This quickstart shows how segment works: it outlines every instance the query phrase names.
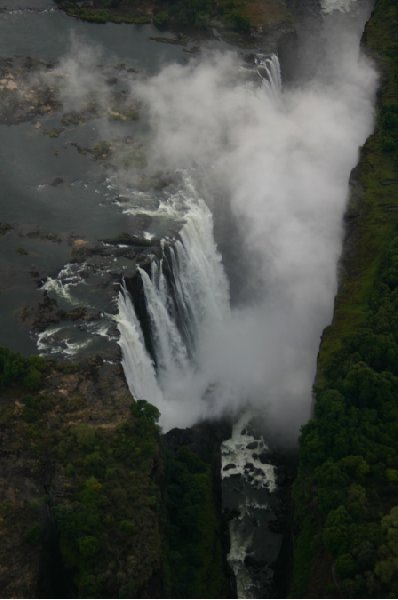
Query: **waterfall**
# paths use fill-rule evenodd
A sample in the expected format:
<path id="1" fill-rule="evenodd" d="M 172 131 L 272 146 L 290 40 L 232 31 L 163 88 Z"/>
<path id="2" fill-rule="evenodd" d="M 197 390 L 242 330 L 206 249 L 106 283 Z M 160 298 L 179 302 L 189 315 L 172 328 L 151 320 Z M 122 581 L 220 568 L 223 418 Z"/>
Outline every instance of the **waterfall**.
<path id="1" fill-rule="evenodd" d="M 267 55 L 259 54 L 255 56 L 254 61 L 257 68 L 257 73 L 262 81 L 262 84 L 269 95 L 274 96 L 274 97 L 279 95 L 282 89 L 282 80 L 279 60 L 276 54 Z"/>
<path id="2" fill-rule="evenodd" d="M 211 329 L 224 318 L 229 309 L 229 288 L 222 264 L 222 260 L 214 239 L 213 230 L 213 218 L 203 199 L 199 199 L 192 207 L 188 220 L 181 232 L 181 239 L 176 242 L 175 248 L 172 252 L 173 262 L 173 272 L 175 283 L 175 300 L 179 311 L 183 316 L 185 323 L 189 324 L 189 335 L 192 339 L 190 344 L 193 351 L 204 328 Z M 191 194 L 193 189 L 191 185 Z"/>
<path id="3" fill-rule="evenodd" d="M 125 284 L 123 283 L 118 299 L 119 311 L 118 324 L 120 335 L 119 344 L 122 351 L 122 364 L 130 391 L 136 399 L 143 399 L 148 398 L 157 406 L 161 398 L 161 393 L 157 381 L 153 362 L 146 351 L 142 331 L 131 300 Z"/>
<path id="4" fill-rule="evenodd" d="M 154 279 L 149 277 L 145 271 L 138 267 L 138 271 L 142 279 L 148 313 L 150 318 L 154 350 L 156 355 L 156 360 L 159 373 L 177 374 L 179 370 L 183 370 L 187 368 L 188 362 L 188 355 L 183 341 L 176 324 L 169 311 L 167 304 L 164 300 L 164 294 L 162 290 L 158 288 Z"/>
<path id="5" fill-rule="evenodd" d="M 122 362 L 128 384 L 134 397 L 147 399 L 158 407 L 162 412 L 161 423 L 165 428 L 177 424 L 173 420 L 178 415 L 180 425 L 184 423 L 181 403 L 186 403 L 187 413 L 192 414 L 192 402 L 197 403 L 197 414 L 200 415 L 205 407 L 200 408 L 200 401 L 213 382 L 209 381 L 207 374 L 201 371 L 198 356 L 201 341 L 229 317 L 229 287 L 213 232 L 213 217 L 205 202 L 198 194 L 190 177 L 184 172 L 179 193 L 184 195 L 185 203 L 184 223 L 177 240 L 169 245 L 163 242 L 163 257 L 158 261 L 152 261 L 150 276 L 143 268 L 137 267 L 138 275 L 142 281 L 147 312 L 149 319 L 154 356 L 150 357 L 145 347 L 143 332 L 125 283 L 119 293 L 119 318 L 120 344 L 123 358 Z"/>

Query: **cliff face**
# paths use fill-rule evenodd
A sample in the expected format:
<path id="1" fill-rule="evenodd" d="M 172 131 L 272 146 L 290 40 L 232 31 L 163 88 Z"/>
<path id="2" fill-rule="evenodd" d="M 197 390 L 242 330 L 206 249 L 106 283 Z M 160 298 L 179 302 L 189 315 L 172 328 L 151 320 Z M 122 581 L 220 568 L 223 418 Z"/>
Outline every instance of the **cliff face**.
<path id="1" fill-rule="evenodd" d="M 236 592 L 233 588 L 233 578 L 226 561 L 229 544 L 227 532 L 227 524 L 222 516 L 221 481 L 221 443 L 230 433 L 231 427 L 226 423 L 202 423 L 185 430 L 173 429 L 163 437 L 163 448 L 165 460 L 163 510 L 164 538 L 163 554 L 165 598 L 202 598 L 207 596 L 214 598 L 236 598 Z"/>
<path id="2" fill-rule="evenodd" d="M 396 38 L 398 23 L 398 6 L 394 0 L 377 0 L 373 13 L 367 25 L 363 41 L 367 50 L 377 62 L 381 75 L 377 104 L 375 130 L 361 150 L 359 163 L 351 178 L 351 198 L 346 217 L 346 236 L 341 264 L 340 282 L 332 324 L 324 332 L 319 354 L 313 420 L 303 428 L 300 445 L 300 464 L 294 490 L 295 520 L 295 562 L 291 597 L 382 597 L 397 593 L 398 527 L 398 441 L 397 353 L 398 349 L 397 309 L 398 211 L 398 49 Z"/>

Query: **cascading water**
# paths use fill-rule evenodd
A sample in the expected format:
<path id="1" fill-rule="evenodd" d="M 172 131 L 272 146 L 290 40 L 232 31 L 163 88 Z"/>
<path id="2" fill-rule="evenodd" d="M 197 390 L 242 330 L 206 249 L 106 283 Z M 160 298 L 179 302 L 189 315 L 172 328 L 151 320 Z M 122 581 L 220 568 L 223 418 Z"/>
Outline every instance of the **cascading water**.
<path id="1" fill-rule="evenodd" d="M 137 268 L 142 280 L 147 309 L 151 324 L 151 332 L 154 348 L 156 355 L 156 362 L 160 378 L 164 373 L 170 376 L 177 375 L 181 369 L 183 371 L 188 368 L 188 356 L 184 343 L 176 325 L 171 315 L 167 304 L 164 300 L 164 293 L 154 278 L 154 271 L 152 268 L 152 277 L 151 279 L 143 269 Z"/>
<path id="2" fill-rule="evenodd" d="M 271 54 L 270 56 L 264 55 L 256 55 L 254 59 L 258 76 L 259 76 L 265 89 L 273 96 L 278 96 L 282 89 L 282 80 L 279 60 L 277 55 Z"/>
<path id="3" fill-rule="evenodd" d="M 155 405 L 158 405 L 161 399 L 161 392 L 159 388 L 153 363 L 150 357 L 146 351 L 141 327 L 136 315 L 133 305 L 125 284 L 123 285 L 118 298 L 119 308 L 119 315 L 118 322 L 120 334 L 120 339 L 119 343 L 122 350 L 123 359 L 122 363 L 129 388 L 137 399 L 146 398 L 150 398 Z"/>
<path id="4" fill-rule="evenodd" d="M 145 346 L 142 330 L 126 287 L 122 288 L 119 297 L 119 319 L 120 341 L 123 357 L 123 365 L 131 392 L 137 398 L 146 398 L 161 410 L 161 423 L 165 429 L 175 426 L 184 426 L 190 423 L 192 416 L 191 409 L 189 420 L 184 409 L 195 403 L 197 418 L 205 416 L 207 407 L 201 400 L 213 382 L 209 380 L 209 375 L 201 369 L 198 356 L 202 342 L 209 333 L 222 326 L 229 315 L 229 292 L 228 283 L 213 235 L 213 218 L 205 202 L 198 195 L 190 177 L 184 172 L 179 195 L 184 194 L 184 224 L 176 241 L 167 245 L 163 242 L 163 257 L 159 262 L 152 261 L 150 277 L 144 269 L 137 267 L 142 281 L 147 312 L 149 319 L 154 357 L 150 356 Z M 169 275 L 164 274 L 166 265 Z"/>

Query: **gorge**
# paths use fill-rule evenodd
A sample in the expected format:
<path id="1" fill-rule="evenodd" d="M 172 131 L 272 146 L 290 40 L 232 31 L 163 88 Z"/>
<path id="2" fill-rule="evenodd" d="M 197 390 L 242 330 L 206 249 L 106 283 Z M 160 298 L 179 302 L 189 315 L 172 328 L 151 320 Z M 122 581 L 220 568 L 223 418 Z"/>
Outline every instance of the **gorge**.
<path id="1" fill-rule="evenodd" d="M 237 50 L 221 34 L 201 39 L 164 34 L 160 43 L 153 26 L 95 25 L 71 20 L 47 0 L 37 9 L 22 1 L 20 11 L 6 6 L 0 18 L 6 31 L 11 25 L 22 36 L 44 18 L 50 31 L 63 31 L 60 45 L 32 34 L 30 59 L 22 59 L 24 43 L 6 38 L 1 49 L 3 105 L 17 107 L 13 112 L 2 108 L 2 126 L 9 151 L 25 144 L 17 162 L 5 155 L 4 186 L 12 201 L 5 200 L 1 228 L 5 282 L 2 310 L 2 344 L 29 356 L 38 349 L 43 359 L 18 359 L 5 351 L 3 362 L 4 409 L 1 425 L 4 439 L 12 442 L 2 455 L 5 464 L 3 522 L 21 519 L 12 535 L 6 525 L 3 563 L 9 548 L 19 547 L 18 575 L 6 566 L 2 585 L 4 593 L 30 597 L 169 597 L 282 597 L 289 592 L 301 596 L 314 585 L 319 598 L 329 593 L 311 583 L 311 570 L 303 555 L 315 547 L 304 518 L 292 526 L 290 492 L 299 428 L 312 417 L 312 384 L 324 375 L 316 362 L 321 332 L 332 320 L 344 231 L 343 219 L 348 207 L 350 173 L 358 163 L 358 150 L 372 132 L 377 73 L 373 62 L 359 46 L 372 6 L 370 2 L 325 0 L 288 6 L 295 18 L 295 32 L 255 36 Z M 294 490 L 295 516 L 306 510 L 312 473 L 301 461 Z M 345 570 L 334 573 L 331 584 L 340 592 Z M 295 543 L 293 569 L 288 558 L 292 538 Z M 24 439 L 24 449 L 21 456 L 16 439 Z"/>

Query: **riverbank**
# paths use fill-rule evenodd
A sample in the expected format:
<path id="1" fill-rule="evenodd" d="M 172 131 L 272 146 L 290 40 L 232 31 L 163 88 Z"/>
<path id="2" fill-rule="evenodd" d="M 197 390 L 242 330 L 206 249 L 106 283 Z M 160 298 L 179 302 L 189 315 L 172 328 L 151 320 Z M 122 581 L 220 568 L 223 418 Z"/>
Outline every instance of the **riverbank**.
<path id="1" fill-rule="evenodd" d="M 366 27 L 362 43 L 378 65 L 381 75 L 377 104 L 375 130 L 361 150 L 359 163 L 352 173 L 350 202 L 345 218 L 346 234 L 340 272 L 340 284 L 335 306 L 333 322 L 324 332 L 319 353 L 315 392 L 314 418 L 303 428 L 300 445 L 300 465 L 294 489 L 295 523 L 295 565 L 290 597 L 382 597 L 397 592 L 396 571 L 397 492 L 398 474 L 396 468 L 398 457 L 397 433 L 398 429 L 396 356 L 398 335 L 396 320 L 397 277 L 396 272 L 397 249 L 398 121 L 398 53 L 395 38 L 398 25 L 398 8 L 393 0 L 377 0 L 374 11 Z"/>
<path id="2" fill-rule="evenodd" d="M 212 0 L 200 0 L 188 4 L 179 0 L 175 0 L 167 3 L 161 0 L 133 2 L 126 0 L 97 0 L 75 1 L 55 0 L 59 7 L 71 16 L 88 21 L 99 23 L 113 22 L 117 23 L 154 24 L 160 28 L 181 27 L 202 32 L 216 27 L 246 34 L 253 30 L 264 32 L 269 29 L 288 25 L 292 23 L 292 17 L 284 0 L 266 0 L 262 2 L 255 0 L 242 1 L 238 0 L 216 2 Z"/>

